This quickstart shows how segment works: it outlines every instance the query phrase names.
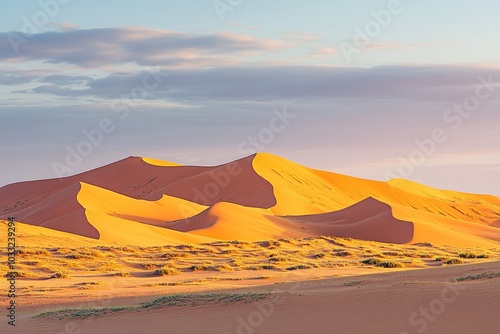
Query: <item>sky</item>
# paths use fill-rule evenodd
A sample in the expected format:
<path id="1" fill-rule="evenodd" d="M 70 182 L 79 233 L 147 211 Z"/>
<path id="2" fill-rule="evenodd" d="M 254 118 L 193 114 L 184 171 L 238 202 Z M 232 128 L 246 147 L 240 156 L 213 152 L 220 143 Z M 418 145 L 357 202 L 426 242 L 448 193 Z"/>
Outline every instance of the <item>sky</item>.
<path id="1" fill-rule="evenodd" d="M 402 177 L 439 188 L 500 195 L 500 112 L 500 45 L 498 41 L 500 2 L 492 0 L 467 1 L 463 0 L 314 1 L 284 0 L 160 0 L 138 1 L 25 0 L 13 2 L 0 13 L 0 152 L 2 159 L 0 186 L 15 182 L 72 175 L 131 156 L 146 156 L 189 165 L 215 165 L 235 160 L 259 151 L 270 152 L 310 167 L 381 181 Z"/>

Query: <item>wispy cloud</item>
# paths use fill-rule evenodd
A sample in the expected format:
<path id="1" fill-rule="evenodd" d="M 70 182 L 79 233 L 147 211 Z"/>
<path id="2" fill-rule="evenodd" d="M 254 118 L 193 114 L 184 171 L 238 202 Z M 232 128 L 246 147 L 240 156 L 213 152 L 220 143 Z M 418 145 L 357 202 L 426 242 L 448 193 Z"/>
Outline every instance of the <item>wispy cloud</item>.
<path id="1" fill-rule="evenodd" d="M 338 51 L 337 49 L 331 48 L 318 48 L 309 53 L 310 56 L 314 58 L 322 58 L 330 56 L 337 53 Z"/>
<path id="2" fill-rule="evenodd" d="M 283 49 L 288 47 L 286 43 L 276 40 L 255 37 L 246 35 L 223 32 L 205 35 L 183 33 L 171 31 L 142 28 L 106 28 L 102 29 L 72 30 L 45 32 L 31 36 L 28 42 L 20 45 L 20 52 L 16 54 L 10 44 L 9 39 L 15 34 L 22 36 L 19 32 L 0 33 L 0 60 L 17 62 L 29 60 L 42 60 L 52 63 L 66 63 L 84 67 L 96 67 L 120 63 L 134 63 L 142 65 L 160 65 L 167 66 L 192 65 L 216 65 L 225 60 L 229 61 L 232 57 Z"/>
<path id="3" fill-rule="evenodd" d="M 452 66 L 448 67 L 411 67 L 391 66 L 368 68 L 348 68 L 312 66 L 245 66 L 201 69 L 170 69 L 159 72 L 169 77 L 154 91 L 147 95 L 144 99 L 170 99 L 178 101 L 225 101 L 252 100 L 256 101 L 321 99 L 325 101 L 333 99 L 359 99 L 367 101 L 390 101 L 438 102 L 449 103 L 459 101 L 470 94 L 478 83 L 478 77 L 492 75 L 494 82 L 500 81 L 500 69 Z M 17 90 L 18 93 L 44 93 L 63 97 L 88 96 L 99 97 L 104 99 L 117 98 L 142 82 L 145 72 L 121 72 L 99 77 L 59 75 L 51 75 L 39 78 L 37 82 L 45 83 L 30 89 Z M 70 85 L 78 85 L 77 90 Z M 499 97 L 494 97 L 490 101 L 495 101 Z M 13 81 L 21 79 L 12 78 Z"/>
<path id="4" fill-rule="evenodd" d="M 411 43 L 407 43 L 388 41 L 381 41 L 379 42 L 374 42 L 369 44 L 362 49 L 365 50 L 377 50 L 381 49 L 390 50 L 414 50 L 422 48 L 433 48 L 446 46 L 447 47 L 455 47 L 460 46 L 460 44 L 452 42 L 443 41 L 439 42 L 435 42 L 417 43 L 418 42 Z"/>

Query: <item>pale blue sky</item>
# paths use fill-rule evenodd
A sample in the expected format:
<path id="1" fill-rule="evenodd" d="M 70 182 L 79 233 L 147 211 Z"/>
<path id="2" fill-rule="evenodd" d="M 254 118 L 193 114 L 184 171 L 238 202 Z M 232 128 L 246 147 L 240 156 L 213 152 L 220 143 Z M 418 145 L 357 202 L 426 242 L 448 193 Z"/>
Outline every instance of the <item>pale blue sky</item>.
<path id="1" fill-rule="evenodd" d="M 85 140 L 83 132 L 95 129 L 105 117 L 113 121 L 114 129 L 66 174 L 74 174 L 132 155 L 150 156 L 187 164 L 217 164 L 242 157 L 249 150 L 238 150 L 239 146 L 268 127 L 277 110 L 287 109 L 296 116 L 288 126 L 258 150 L 275 153 L 309 166 L 364 177 L 383 180 L 396 173 L 402 162 L 418 149 L 415 142 L 429 137 L 435 128 L 443 128 L 448 138 L 406 177 L 432 186 L 500 195 L 500 135 L 498 131 L 500 99 L 500 46 L 498 42 L 500 2 L 492 0 L 401 0 L 396 14 L 391 14 L 387 24 L 378 24 L 372 13 L 386 13 L 395 0 L 353 1 L 244 0 L 220 18 L 212 0 L 146 1 L 23 0 L 10 2 L 0 12 L 0 122 L 1 156 L 10 157 L 10 163 L 2 166 L 0 185 L 30 179 L 55 177 L 54 162 L 65 163 L 67 152 Z M 482 78 L 492 77 L 491 95 L 455 129 L 447 111 L 474 94 Z M 115 111 L 124 105 L 123 99 L 152 71 L 165 77 L 161 84 L 135 100 L 126 119 L 121 120 Z M 344 47 L 355 48 L 355 39 L 363 44 L 347 59 Z M 28 35 L 23 34 L 29 25 L 37 30 Z M 35 22 L 50 16 L 50 22 L 42 25 Z M 358 31 L 370 38 L 365 44 Z"/>
<path id="2" fill-rule="evenodd" d="M 363 28 L 366 23 L 373 20 L 371 12 L 386 9 L 391 1 L 385 0 L 364 1 L 360 0 L 346 1 L 319 0 L 315 1 L 283 0 L 269 1 L 261 0 L 243 1 L 231 11 L 226 11 L 223 22 L 219 18 L 211 0 L 152 0 L 141 2 L 130 0 L 85 1 L 73 0 L 64 0 L 68 4 L 60 5 L 60 9 L 51 20 L 55 23 L 72 23 L 83 29 L 131 26 L 138 26 L 195 33 L 210 33 L 226 31 L 270 38 L 280 38 L 284 32 L 296 32 L 316 34 L 323 39 L 319 44 L 325 47 L 338 48 L 339 44 L 354 37 L 354 27 Z M 416 62 L 421 63 L 483 63 L 500 59 L 500 46 L 495 37 L 495 31 L 499 31 L 500 25 L 498 18 L 500 2 L 493 0 L 480 0 L 472 2 L 467 0 L 399 0 L 401 13 L 393 16 L 390 23 L 375 39 L 374 43 L 388 42 L 416 47 L 409 51 L 381 50 L 362 57 L 355 65 L 384 65 Z M 24 26 L 22 18 L 28 18 L 31 22 L 35 14 L 41 10 L 38 0 L 23 0 L 9 3 L 8 9 L 0 11 L 0 31 L 21 30 Z M 329 64 L 346 65 L 343 58 L 338 54 L 329 58 Z M 49 4 L 57 0 L 46 0 L 40 2 Z"/>

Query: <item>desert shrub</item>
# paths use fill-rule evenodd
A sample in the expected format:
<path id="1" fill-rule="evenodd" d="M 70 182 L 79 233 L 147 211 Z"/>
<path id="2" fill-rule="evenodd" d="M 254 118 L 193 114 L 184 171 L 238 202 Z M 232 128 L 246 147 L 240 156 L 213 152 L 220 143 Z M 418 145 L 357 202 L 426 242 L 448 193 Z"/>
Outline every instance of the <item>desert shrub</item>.
<path id="1" fill-rule="evenodd" d="M 17 254 L 22 255 L 26 255 L 24 256 L 31 255 L 35 255 L 50 256 L 50 252 L 44 249 L 25 248 L 23 249 L 21 249 L 17 250 Z"/>
<path id="2" fill-rule="evenodd" d="M 473 259 L 477 258 L 477 255 L 473 253 L 469 252 L 465 252 L 467 253 L 463 253 L 459 254 L 459 256 L 460 258 Z"/>
<path id="3" fill-rule="evenodd" d="M 429 259 L 433 257 L 433 254 L 425 253 L 421 254 L 420 253 L 420 257 L 425 259 Z"/>
<path id="4" fill-rule="evenodd" d="M 338 251 L 334 252 L 334 255 L 339 257 L 343 257 L 355 255 L 353 253 L 348 251 L 342 250 L 343 251 Z"/>
<path id="5" fill-rule="evenodd" d="M 465 252 L 465 253 L 458 254 L 460 258 L 470 259 L 474 259 L 478 258 L 480 259 L 484 258 L 488 258 L 489 256 L 485 254 L 477 254 L 469 252 Z"/>
<path id="6" fill-rule="evenodd" d="M 102 253 L 90 250 L 91 251 L 82 250 L 75 253 L 69 254 L 65 256 L 68 259 L 92 259 L 104 257 Z"/>
<path id="7" fill-rule="evenodd" d="M 100 281 L 93 281 L 89 282 L 84 282 L 75 284 L 75 286 L 93 286 L 100 285 L 103 283 Z"/>
<path id="8" fill-rule="evenodd" d="M 232 271 L 235 269 L 228 264 L 226 263 L 222 263 L 224 264 L 219 264 L 214 266 L 214 270 L 221 271 Z"/>
<path id="9" fill-rule="evenodd" d="M 137 249 L 131 247 L 125 246 L 122 247 L 118 249 L 122 250 L 120 251 L 131 253 L 136 253 Z"/>
<path id="10" fill-rule="evenodd" d="M 183 258 L 188 257 L 188 254 L 186 253 L 177 252 L 173 253 L 166 253 L 160 256 L 163 258 L 172 259 L 179 258 Z"/>
<path id="11" fill-rule="evenodd" d="M 460 259 L 450 259 L 446 261 L 445 264 L 450 265 L 458 264 L 462 264 L 464 262 Z"/>
<path id="12" fill-rule="evenodd" d="M 153 274 L 157 276 L 174 275 L 179 274 L 180 272 L 177 268 L 173 267 L 164 267 L 154 271 Z"/>
<path id="13" fill-rule="evenodd" d="M 54 273 L 50 278 L 69 278 L 69 274 L 68 273 L 59 271 L 59 272 Z"/>
<path id="14" fill-rule="evenodd" d="M 377 264 L 378 267 L 389 268 L 401 268 L 405 267 L 405 265 L 401 263 L 388 261 L 384 261 Z"/>
<path id="15" fill-rule="evenodd" d="M 131 274 L 128 272 L 116 272 L 118 273 L 114 273 L 113 276 L 124 277 L 131 277 Z"/>
<path id="16" fill-rule="evenodd" d="M 152 270 L 157 268 L 161 266 L 162 265 L 150 263 L 145 263 L 147 264 L 143 264 L 143 268 L 147 270 Z"/>
<path id="17" fill-rule="evenodd" d="M 312 266 L 304 264 L 298 264 L 300 265 L 296 265 L 291 267 L 286 268 L 286 270 L 293 271 L 291 270 L 308 269 L 314 268 Z"/>
<path id="18" fill-rule="evenodd" d="M 234 268 L 239 268 L 243 266 L 244 263 L 239 259 L 232 259 L 230 262 L 231 266 L 236 267 Z"/>
<path id="19" fill-rule="evenodd" d="M 274 265 L 267 264 L 260 266 L 263 268 L 261 269 L 270 270 L 278 268 Z"/>
<path id="20" fill-rule="evenodd" d="M 268 270 L 277 269 L 278 267 L 274 265 L 268 264 L 263 264 L 261 265 L 255 265 L 244 267 L 245 270 Z"/>
<path id="21" fill-rule="evenodd" d="M 195 271 L 209 271 L 216 270 L 216 266 L 212 263 L 206 262 L 202 262 L 204 263 L 199 263 L 189 267 L 190 270 Z"/>
<path id="22" fill-rule="evenodd" d="M 377 265 L 383 262 L 381 261 L 383 260 L 372 258 L 371 258 L 361 261 L 363 264 L 372 265 Z"/>
<path id="23" fill-rule="evenodd" d="M 398 256 L 402 255 L 398 252 L 394 251 L 389 251 L 381 253 L 386 256 Z"/>
<path id="24" fill-rule="evenodd" d="M 237 254 L 238 252 L 237 250 L 233 250 L 229 249 L 227 250 L 223 250 L 222 249 L 221 254 Z"/>
<path id="25" fill-rule="evenodd" d="M 98 263 L 99 267 L 95 270 L 102 272 L 109 272 L 116 271 L 121 269 L 120 265 L 114 261 L 107 261 L 109 262 Z"/>

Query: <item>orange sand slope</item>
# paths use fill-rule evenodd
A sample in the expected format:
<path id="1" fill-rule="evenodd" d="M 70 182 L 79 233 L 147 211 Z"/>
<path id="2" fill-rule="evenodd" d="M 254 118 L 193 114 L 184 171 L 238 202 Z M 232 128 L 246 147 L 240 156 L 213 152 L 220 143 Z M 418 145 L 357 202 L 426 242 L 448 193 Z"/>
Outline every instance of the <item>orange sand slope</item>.
<path id="1" fill-rule="evenodd" d="M 500 240 L 500 198 L 486 195 L 478 195 L 433 189 L 407 180 L 397 179 L 385 182 L 367 180 L 308 168 L 271 154 L 259 153 L 221 166 L 209 167 L 184 166 L 150 158 L 130 157 L 109 165 L 67 178 L 18 183 L 0 187 L 0 219 L 14 216 L 21 222 L 113 243 L 136 245 L 152 245 L 189 242 L 200 243 L 218 240 L 260 240 L 327 235 L 402 244 L 420 242 L 428 242 L 441 245 L 495 247 Z"/>

